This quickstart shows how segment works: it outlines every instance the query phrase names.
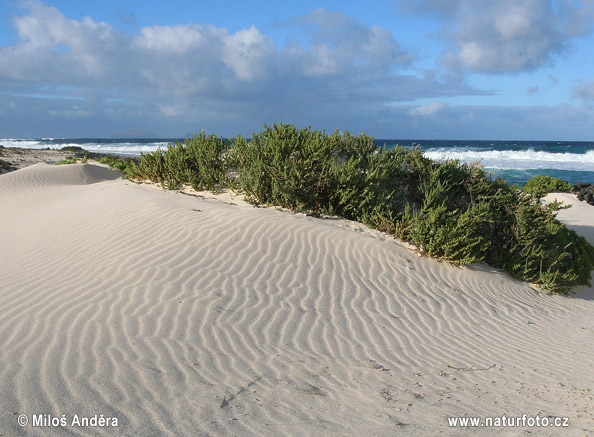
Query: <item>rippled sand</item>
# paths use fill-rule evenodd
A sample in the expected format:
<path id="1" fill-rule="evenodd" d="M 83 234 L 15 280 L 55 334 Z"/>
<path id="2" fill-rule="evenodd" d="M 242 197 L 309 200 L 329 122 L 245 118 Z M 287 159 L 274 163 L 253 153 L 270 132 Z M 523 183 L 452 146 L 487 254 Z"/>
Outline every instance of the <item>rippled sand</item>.
<path id="1" fill-rule="evenodd" d="M 109 169 L 88 164 L 61 166 L 38 164 L 0 177 L 0 435 L 393 435 L 478 434 L 476 429 L 448 428 L 448 416 L 569 416 L 570 428 L 525 429 L 543 435 L 584 435 L 594 428 L 594 290 L 586 287 L 571 297 L 546 295 L 485 265 L 458 268 L 416 255 L 412 250 L 358 224 L 344 220 L 316 218 L 207 197 L 187 196 L 125 181 Z M 38 427 L 17 425 L 18 414 L 66 415 L 118 417 L 118 427 Z M 582 203 L 565 213 L 564 220 L 577 220 L 586 234 L 594 228 L 594 207 Z M 501 434 L 501 429 L 482 429 L 480 433 Z M 507 429 L 509 436 L 523 431 Z"/>

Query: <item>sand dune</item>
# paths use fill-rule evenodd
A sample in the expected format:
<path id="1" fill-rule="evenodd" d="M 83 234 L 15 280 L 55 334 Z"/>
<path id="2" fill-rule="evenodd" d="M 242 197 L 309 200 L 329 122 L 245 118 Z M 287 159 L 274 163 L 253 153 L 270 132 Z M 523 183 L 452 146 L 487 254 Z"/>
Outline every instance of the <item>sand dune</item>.
<path id="1" fill-rule="evenodd" d="M 482 433 L 518 435 L 520 429 L 449 428 L 448 416 L 568 416 L 570 428 L 525 428 L 541 435 L 583 435 L 594 429 L 594 289 L 585 289 L 570 297 L 547 295 L 484 265 L 461 269 L 419 256 L 403 245 L 355 223 L 336 219 L 320 219 L 227 201 L 183 195 L 117 179 L 118 173 L 92 165 L 51 166 L 42 164 L 0 176 L 0 435 L 421 435 L 443 433 L 455 435 Z M 71 426 L 73 415 L 118 417 L 118 428 Z M 66 415 L 68 426 L 32 427 L 33 414 Z M 583 216 L 564 210 L 565 219 L 591 233 L 593 206 Z M 18 414 L 27 414 L 28 426 L 18 426 Z"/>

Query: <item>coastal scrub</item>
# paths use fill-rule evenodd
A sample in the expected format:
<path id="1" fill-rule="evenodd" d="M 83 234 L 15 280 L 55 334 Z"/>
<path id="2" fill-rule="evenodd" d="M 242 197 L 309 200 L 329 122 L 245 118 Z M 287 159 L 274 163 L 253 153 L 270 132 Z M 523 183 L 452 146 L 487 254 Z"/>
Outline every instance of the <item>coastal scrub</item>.
<path id="1" fill-rule="evenodd" d="M 572 185 L 562 179 L 544 175 L 538 175 L 529 179 L 522 188 L 523 192 L 530 193 L 539 198 L 543 197 L 547 194 L 553 192 L 572 192 Z"/>

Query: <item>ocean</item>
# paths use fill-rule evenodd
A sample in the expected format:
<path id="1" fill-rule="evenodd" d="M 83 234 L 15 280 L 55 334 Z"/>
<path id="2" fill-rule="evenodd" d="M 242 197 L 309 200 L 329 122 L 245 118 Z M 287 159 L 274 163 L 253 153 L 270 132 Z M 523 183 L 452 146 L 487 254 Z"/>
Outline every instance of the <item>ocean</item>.
<path id="1" fill-rule="evenodd" d="M 414 140 L 376 139 L 377 145 L 412 147 L 420 147 L 427 157 L 437 160 L 456 159 L 468 163 L 480 161 L 484 167 L 496 177 L 501 177 L 509 183 L 522 185 L 531 177 L 537 175 L 547 175 L 560 178 L 572 184 L 579 182 L 594 183 L 594 142 L 548 141 L 504 141 L 440 140 Z M 72 139 L 49 138 L 35 139 L 21 139 L 7 138 L 0 140 L 0 145 L 7 147 L 17 147 L 37 149 L 51 148 L 58 149 L 68 146 L 78 146 L 91 152 L 115 154 L 126 156 L 139 156 L 140 154 L 166 148 L 168 143 L 182 140 L 177 138 L 159 139 L 100 139 L 94 138 Z"/>

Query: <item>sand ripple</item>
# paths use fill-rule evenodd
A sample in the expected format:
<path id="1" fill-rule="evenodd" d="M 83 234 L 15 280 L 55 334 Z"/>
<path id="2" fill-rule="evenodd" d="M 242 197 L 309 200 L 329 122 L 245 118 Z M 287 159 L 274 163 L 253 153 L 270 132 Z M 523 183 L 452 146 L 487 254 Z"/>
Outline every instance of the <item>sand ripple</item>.
<path id="1" fill-rule="evenodd" d="M 88 428 L 19 428 L 15 414 L 92 415 L 118 416 L 120 428 L 93 428 L 93 435 L 158 435 L 383 435 L 449 432 L 446 416 L 538 415 L 569 416 L 576 435 L 593 428 L 592 393 L 594 389 L 594 301 L 587 299 L 545 295 L 484 265 L 461 270 L 423 257 L 392 241 L 348 221 L 320 219 L 160 191 L 116 179 L 117 173 L 91 165 L 37 166 L 0 176 L 0 204 L 2 208 L 0 274 L 0 432 L 9 435 L 88 435 Z M 473 432 L 458 428 L 456 434 Z"/>

